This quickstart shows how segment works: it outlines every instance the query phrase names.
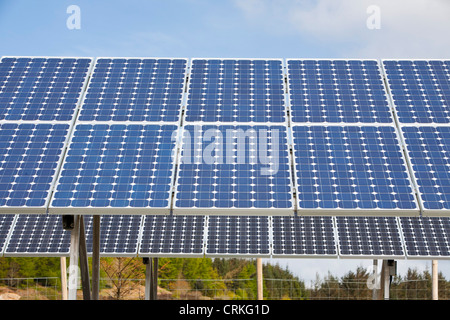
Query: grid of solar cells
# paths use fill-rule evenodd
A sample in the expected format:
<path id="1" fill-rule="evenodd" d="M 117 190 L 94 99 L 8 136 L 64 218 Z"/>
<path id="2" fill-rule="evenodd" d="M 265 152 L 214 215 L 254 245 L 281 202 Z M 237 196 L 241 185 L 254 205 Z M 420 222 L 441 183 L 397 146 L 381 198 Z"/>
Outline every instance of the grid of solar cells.
<path id="1" fill-rule="evenodd" d="M 286 121 L 286 115 L 284 93 L 284 87 L 283 64 L 281 60 L 207 59 L 193 59 L 190 76 L 189 91 L 186 113 L 186 121 L 191 122 L 203 121 L 208 122 L 249 122 L 278 123 Z"/>
<path id="2" fill-rule="evenodd" d="M 403 237 L 408 257 L 413 257 L 422 258 L 427 257 L 446 258 L 450 258 L 450 219 L 442 217 L 401 217 L 400 221 L 402 229 Z"/>
<path id="3" fill-rule="evenodd" d="M 154 216 L 146 215 L 144 219 L 143 227 L 139 252 L 139 256 L 148 255 L 152 256 L 159 255 L 169 256 L 174 255 L 178 256 L 183 255 L 191 256 L 196 255 L 202 256 L 204 249 L 203 239 L 204 235 L 205 220 L 205 216 Z"/>
<path id="4" fill-rule="evenodd" d="M 450 123 L 450 61 L 427 60 L 384 60 L 383 62 L 388 82 L 389 87 L 399 121 L 403 123 Z"/>
<path id="5" fill-rule="evenodd" d="M 6 57 L 1 60 L 0 67 L 0 120 L 48 120 L 71 121 L 82 93 L 91 63 L 91 59 L 83 58 L 38 58 L 16 57 Z"/>
<path id="6" fill-rule="evenodd" d="M 174 172 L 173 168 L 172 153 L 176 143 L 171 134 L 179 127 L 172 125 L 161 125 L 89 124 L 77 124 L 57 184 L 50 209 L 60 213 L 66 209 L 77 213 L 77 209 L 86 208 L 94 209 L 101 208 L 110 210 L 127 208 L 136 209 L 157 209 L 165 211 L 170 206 L 171 185 Z"/>
<path id="7" fill-rule="evenodd" d="M 287 60 L 291 117 L 293 122 L 303 122 L 358 123 L 392 123 L 393 121 L 378 62 L 374 60 Z"/>
<path id="8" fill-rule="evenodd" d="M 44 210 L 57 169 L 62 154 L 69 128 L 68 124 L 3 123 L 0 126 L 0 211 L 11 214 L 10 210 L 16 208 L 31 209 L 39 213 Z"/>
<path id="9" fill-rule="evenodd" d="M 298 256 L 337 256 L 336 245 L 334 237 L 334 229 L 332 217 L 284 216 L 272 216 L 273 240 L 273 256 L 285 256 L 289 255 Z"/>
<path id="10" fill-rule="evenodd" d="M 347 209 L 352 209 L 353 212 L 377 209 L 382 210 L 418 210 L 410 183 L 407 171 L 394 127 L 388 126 L 293 126 L 293 134 L 295 171 L 297 182 L 298 211 L 312 209 Z M 308 212 L 319 213 L 323 210 L 312 210 Z"/>
<path id="11" fill-rule="evenodd" d="M 139 215 L 102 215 L 100 221 L 100 254 L 103 256 L 136 256 L 138 248 L 138 241 L 142 217 Z M 92 216 L 88 216 L 85 220 L 86 245 L 88 254 L 92 254 L 93 250 L 93 220 Z"/>
<path id="12" fill-rule="evenodd" d="M 6 247 L 4 255 L 7 256 L 53 256 L 68 255 L 70 250 L 70 231 L 67 231 L 62 228 L 61 216 L 51 215 L 29 215 L 19 214 Z"/>
<path id="13" fill-rule="evenodd" d="M 0 256 L 3 252 L 3 250 L 9 233 L 15 217 L 14 215 L 0 215 Z"/>
<path id="14" fill-rule="evenodd" d="M 79 117 L 79 121 L 179 121 L 187 64 L 187 59 L 123 59 L 117 58 L 111 59 L 103 58 L 97 60 L 87 91 Z"/>
<path id="15" fill-rule="evenodd" d="M 403 127 L 402 130 L 409 157 L 422 204 L 425 211 L 430 210 L 446 210 L 450 209 L 450 127 L 433 127 Z"/>
<path id="16" fill-rule="evenodd" d="M 205 209 L 209 213 L 215 209 L 220 210 L 231 209 L 235 212 L 244 212 L 235 209 L 246 210 L 256 210 L 260 213 L 264 210 L 271 212 L 275 210 L 290 212 L 293 207 L 286 128 L 281 126 L 208 125 L 200 126 L 187 125 L 184 130 L 181 162 L 179 166 L 174 211 L 184 209 L 199 213 L 198 209 Z"/>
<path id="17" fill-rule="evenodd" d="M 363 256 L 404 256 L 404 250 L 396 218 L 394 217 L 336 217 L 336 221 L 340 255 L 353 257 L 358 255 Z"/>
<path id="18" fill-rule="evenodd" d="M 240 255 L 248 255 L 261 256 L 270 254 L 269 229 L 269 217 L 253 216 L 209 216 L 208 221 L 208 233 L 206 247 L 206 255 L 221 255 L 225 256 Z"/>

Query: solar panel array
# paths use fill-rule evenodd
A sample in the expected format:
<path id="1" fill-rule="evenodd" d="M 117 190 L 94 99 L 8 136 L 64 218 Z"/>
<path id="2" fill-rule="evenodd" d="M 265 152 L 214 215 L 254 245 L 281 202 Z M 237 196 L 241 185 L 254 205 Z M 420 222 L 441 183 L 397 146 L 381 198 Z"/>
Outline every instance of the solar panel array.
<path id="1" fill-rule="evenodd" d="M 100 254 L 105 257 L 195 257 L 302 258 L 321 258 L 402 259 L 450 259 L 450 219 L 441 217 L 403 217 L 289 216 L 225 216 L 183 215 L 101 215 Z M 68 256 L 70 248 L 70 231 L 63 230 L 60 215 L 0 215 L 0 255 L 7 257 L 54 256 Z M 85 215 L 85 230 L 88 255 L 92 255 L 92 216 Z"/>
<path id="2" fill-rule="evenodd" d="M 391 219 L 350 220 L 355 216 L 449 216 L 448 142 L 450 62 L 442 60 L 390 60 L 234 59 L 185 59 L 143 58 L 101 58 L 96 60 L 85 58 L 3 57 L 0 66 L 0 213 L 25 214 L 31 213 L 116 215 L 103 223 L 112 227 L 106 234 L 123 223 L 128 231 L 104 244 L 103 251 L 112 254 L 135 255 L 141 248 L 143 254 L 200 254 L 200 234 L 203 229 L 204 253 L 214 255 L 317 255 L 400 256 L 396 229 Z M 66 252 L 59 240 L 42 236 L 39 244 L 28 243 L 37 228 L 52 235 L 57 219 L 45 216 L 39 217 L 3 221 L 5 230 L 14 229 L 5 239 L 10 247 L 0 247 L 5 254 L 33 254 Z M 169 243 L 157 243 L 141 234 L 141 215 L 167 214 L 181 215 L 182 229 L 189 225 L 200 233 L 177 249 L 179 242 L 174 236 Z M 397 246 L 382 250 L 356 241 L 359 251 L 344 242 L 363 230 L 375 238 L 381 235 L 371 229 L 375 224 L 391 231 L 386 237 L 396 239 Z M 177 230 L 178 220 L 145 219 L 151 233 L 161 229 L 155 225 L 166 225 Z M 294 230 L 311 235 L 316 242 L 290 247 Z M 346 228 L 330 228 L 329 216 L 335 216 Z M 222 231 L 239 229 L 239 244 Z M 122 215 L 137 214 L 132 220 L 120 220 Z M 275 229 L 288 233 L 278 239 Z M 148 241 L 147 246 L 139 246 L 142 239 Z M 331 231 L 335 232 L 334 243 L 330 239 Z"/>

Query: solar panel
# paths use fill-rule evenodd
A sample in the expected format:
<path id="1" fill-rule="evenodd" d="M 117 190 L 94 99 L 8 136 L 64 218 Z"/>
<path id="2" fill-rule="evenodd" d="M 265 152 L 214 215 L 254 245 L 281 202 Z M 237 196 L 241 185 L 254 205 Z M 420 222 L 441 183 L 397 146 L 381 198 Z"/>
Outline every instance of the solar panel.
<path id="1" fill-rule="evenodd" d="M 418 187 L 419 198 L 424 214 L 437 215 L 449 215 L 450 203 L 450 172 L 449 168 L 450 164 L 450 127 L 443 127 L 421 126 L 419 127 L 402 127 L 403 134 L 408 156 L 414 176 L 415 181 Z"/>
<path id="2" fill-rule="evenodd" d="M 0 65 L 0 120 L 16 121 L 23 120 L 35 120 L 48 121 L 52 120 L 63 121 L 72 121 L 86 84 L 92 61 L 90 58 L 61 58 L 29 57 L 2 57 Z"/>
<path id="3" fill-rule="evenodd" d="M 56 177 L 66 143 L 69 128 L 69 124 L 33 123 L 0 123 L 0 213 L 45 213 L 50 196 L 52 186 Z"/>
<path id="4" fill-rule="evenodd" d="M 113 257 L 115 256 L 124 257 L 128 256 L 133 257 L 137 255 L 138 245 L 142 216 L 138 215 L 102 215 L 100 221 L 100 256 Z M 86 248 L 88 254 L 92 254 L 93 250 L 93 220 L 92 216 L 87 216 L 85 220 Z"/>
<path id="5" fill-rule="evenodd" d="M 107 213 L 134 214 L 169 213 L 174 172 L 174 162 L 172 156 L 176 140 L 171 137 L 178 129 L 177 125 L 129 124 L 99 124 L 79 123 L 75 128 L 49 209 L 51 213 L 65 213 L 86 214 Z"/>
<path id="6" fill-rule="evenodd" d="M 408 258 L 429 259 L 450 259 L 450 219 L 442 217 L 401 217 L 400 220 L 407 256 Z"/>
<path id="7" fill-rule="evenodd" d="M 176 122 L 180 120 L 181 106 L 186 76 L 187 64 L 187 59 L 166 59 L 160 58 L 156 59 L 144 58 L 99 58 L 96 62 L 89 84 L 79 117 L 79 121 L 155 121 Z"/>
<path id="8" fill-rule="evenodd" d="M 392 97 L 398 119 L 402 123 L 450 123 L 450 60 L 383 60 L 383 64 L 386 75 L 388 87 Z"/>
<path id="9" fill-rule="evenodd" d="M 388 214 L 418 214 L 418 209 L 411 185 L 407 169 L 394 127 L 384 126 L 294 126 L 292 130 L 298 209 L 298 214 L 331 215 Z"/>
<path id="10" fill-rule="evenodd" d="M 288 80 L 291 119 L 293 123 L 389 123 L 393 122 L 387 94 L 384 86 L 380 68 L 376 60 L 287 60 Z"/>
<path id="11" fill-rule="evenodd" d="M 270 123 L 281 123 L 286 121 L 285 92 L 283 69 L 283 61 L 279 59 L 193 59 L 190 72 L 189 86 L 185 120 L 189 122 L 237 122 Z"/>
<path id="12" fill-rule="evenodd" d="M 226 212 L 236 214 L 293 214 L 292 185 L 290 175 L 290 164 L 288 151 L 286 127 L 279 126 L 219 125 L 186 125 L 184 129 L 182 150 L 175 189 L 174 213 L 219 214 Z"/>
<path id="13" fill-rule="evenodd" d="M 139 256 L 147 256 L 156 257 L 160 256 L 167 257 L 174 256 L 179 257 L 183 256 L 188 257 L 202 257 L 204 253 L 204 239 L 206 219 L 204 216 L 159 216 L 145 215 L 144 220 L 139 251 Z"/>
<path id="14" fill-rule="evenodd" d="M 0 256 L 2 256 L 3 252 L 11 227 L 13 224 L 15 217 L 15 215 L 0 215 Z"/>
<path id="15" fill-rule="evenodd" d="M 270 238 L 269 217 L 261 216 L 208 216 L 208 231 L 205 256 L 220 257 L 262 257 L 270 255 Z"/>
<path id="16" fill-rule="evenodd" d="M 61 216 L 47 215 L 32 215 L 18 214 L 8 242 L 5 249 L 4 256 L 47 256 L 51 257 L 60 256 L 68 256 L 70 249 L 70 231 L 63 230 L 61 220 Z"/>
<path id="17" fill-rule="evenodd" d="M 326 257 L 327 258 L 337 258 L 337 251 L 334 233 L 333 217 L 285 216 L 272 216 L 273 240 L 273 258 L 301 257 L 316 258 Z"/>
<path id="18" fill-rule="evenodd" d="M 405 256 L 401 236 L 397 222 L 396 217 L 336 217 L 337 232 L 339 247 L 339 255 L 344 258 L 366 257 L 371 258 L 377 257 L 382 258 L 402 258 Z"/>

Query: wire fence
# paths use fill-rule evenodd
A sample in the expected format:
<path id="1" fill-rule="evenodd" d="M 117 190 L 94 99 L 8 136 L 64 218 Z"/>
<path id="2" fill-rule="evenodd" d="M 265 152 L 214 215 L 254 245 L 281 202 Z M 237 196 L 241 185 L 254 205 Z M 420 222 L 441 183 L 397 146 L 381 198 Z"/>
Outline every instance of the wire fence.
<path id="1" fill-rule="evenodd" d="M 331 281 L 327 280 L 317 281 L 306 287 L 296 280 L 272 279 L 264 279 L 264 300 L 370 300 L 374 298 L 374 291 L 368 287 L 367 282 L 362 280 L 348 281 Z M 158 300 L 243 300 L 256 299 L 256 279 L 189 280 L 181 279 L 158 279 Z M 12 278 L 0 279 L 0 299 L 43 300 L 62 300 L 61 282 L 59 278 L 46 277 L 48 278 Z M 145 279 L 129 279 L 125 281 L 121 280 L 101 279 L 100 286 L 100 300 L 143 300 L 145 296 Z M 406 281 L 392 281 L 389 293 L 390 300 L 432 300 L 431 282 L 427 280 L 408 280 Z M 450 284 L 446 281 L 439 281 L 439 300 L 450 300 Z M 79 299 L 82 299 L 82 291 L 78 290 Z M 379 289 L 377 297 L 382 299 Z"/>

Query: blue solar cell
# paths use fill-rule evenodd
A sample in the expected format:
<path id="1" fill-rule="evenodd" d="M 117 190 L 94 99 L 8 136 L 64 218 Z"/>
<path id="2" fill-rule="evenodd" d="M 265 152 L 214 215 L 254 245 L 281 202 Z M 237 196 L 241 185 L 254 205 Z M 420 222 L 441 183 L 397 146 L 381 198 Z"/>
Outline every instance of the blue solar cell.
<path id="1" fill-rule="evenodd" d="M 4 247 L 5 247 L 7 236 L 8 238 L 9 233 L 15 217 L 15 215 L 0 215 L 0 256 L 2 255 Z"/>
<path id="2" fill-rule="evenodd" d="M 51 256 L 68 255 L 70 250 L 70 232 L 62 229 L 61 216 L 51 215 L 29 215 L 19 214 L 13 229 L 9 240 L 5 249 L 5 256 Z"/>
<path id="3" fill-rule="evenodd" d="M 293 122 L 302 123 L 316 122 L 345 123 L 392 123 L 393 121 L 379 66 L 376 60 L 288 60 L 288 77 L 291 117 Z"/>
<path id="4" fill-rule="evenodd" d="M 103 256 L 136 256 L 138 248 L 138 237 L 139 239 L 142 216 L 138 215 L 102 215 L 100 222 L 100 254 Z M 86 245 L 87 253 L 90 254 L 93 252 L 93 220 L 92 216 L 87 216 L 84 221 L 85 225 Z"/>
<path id="5" fill-rule="evenodd" d="M 289 156 L 288 152 L 286 128 L 282 126 L 210 125 L 199 126 L 187 125 L 183 135 L 182 155 L 179 167 L 175 198 L 175 212 L 182 209 L 201 212 L 197 209 L 206 209 L 209 214 L 213 209 L 222 210 L 231 209 L 236 212 L 244 212 L 247 208 L 251 212 L 258 212 L 278 210 L 289 212 L 293 211 Z"/>
<path id="6" fill-rule="evenodd" d="M 181 110 L 181 105 L 186 73 L 187 59 L 108 59 L 102 58 L 97 60 L 87 91 L 79 117 L 79 121 L 165 121 L 170 122 L 178 121 Z"/>
<path id="7" fill-rule="evenodd" d="M 284 78 L 282 60 L 241 60 L 193 59 L 189 85 L 189 92 L 186 113 L 186 121 L 193 122 L 197 121 L 210 122 L 262 122 L 279 123 L 285 121 Z"/>
<path id="8" fill-rule="evenodd" d="M 273 256 L 308 256 L 312 257 L 321 256 L 337 256 L 336 245 L 334 234 L 333 217 L 289 216 L 272 216 L 273 240 Z"/>
<path id="9" fill-rule="evenodd" d="M 404 256 L 404 251 L 399 228 L 395 217 L 336 217 L 337 232 L 339 243 L 339 252 L 341 256 L 355 257 L 356 256 L 401 257 Z"/>
<path id="10" fill-rule="evenodd" d="M 383 62 L 388 84 L 393 100 L 398 118 L 401 123 L 450 123 L 450 61 L 434 60 L 384 60 Z"/>
<path id="11" fill-rule="evenodd" d="M 69 128 L 69 124 L 36 124 L 2 123 L 0 127 L 0 211 L 7 213 L 15 208 L 31 209 L 41 213 L 45 208 L 62 154 Z"/>
<path id="12" fill-rule="evenodd" d="M 450 209 L 450 173 L 449 169 L 450 163 L 450 127 L 423 127 L 403 127 L 402 130 L 409 157 L 422 204 L 425 210 L 446 210 Z"/>
<path id="13" fill-rule="evenodd" d="M 417 209 L 409 178 L 397 137 L 394 127 L 388 126 L 293 126 L 293 136 L 295 171 L 297 182 L 297 193 L 299 213 L 303 210 L 309 210 L 318 214 L 324 210 L 348 209 L 352 211 L 381 210 L 391 211 L 400 209 L 405 210 Z"/>
<path id="14" fill-rule="evenodd" d="M 52 205 L 56 211 L 65 209 L 71 211 L 83 208 L 92 208 L 119 209 L 124 208 L 161 209 L 165 212 L 170 204 L 171 185 L 174 172 L 174 165 L 172 154 L 175 144 L 172 134 L 179 129 L 174 125 L 154 125 L 94 124 L 78 124 L 75 129 L 59 178 L 53 198 Z"/>
<path id="15" fill-rule="evenodd" d="M 442 217 L 400 217 L 402 232 L 407 254 L 409 258 L 446 258 L 450 257 L 450 219 Z"/>
<path id="16" fill-rule="evenodd" d="M 269 217 L 253 216 L 209 216 L 208 221 L 208 231 L 205 256 L 215 256 L 219 255 L 226 256 L 241 255 L 254 256 L 270 255 L 269 222 Z"/>
<path id="17" fill-rule="evenodd" d="M 85 85 L 92 59 L 74 58 L 20 58 L 10 57 L 1 59 L 0 68 L 0 120 L 48 120 L 71 121 L 73 117 Z"/>
<path id="18" fill-rule="evenodd" d="M 154 216 L 148 215 L 144 217 L 141 241 L 140 240 L 139 256 L 148 255 L 153 257 L 158 255 L 169 256 L 175 255 L 178 256 L 184 255 L 189 256 L 196 255 L 203 256 L 203 243 L 205 220 L 205 216 L 176 216 L 172 215 L 166 216 Z"/>

